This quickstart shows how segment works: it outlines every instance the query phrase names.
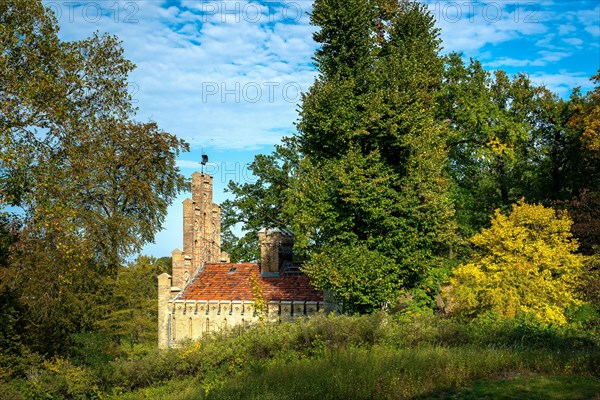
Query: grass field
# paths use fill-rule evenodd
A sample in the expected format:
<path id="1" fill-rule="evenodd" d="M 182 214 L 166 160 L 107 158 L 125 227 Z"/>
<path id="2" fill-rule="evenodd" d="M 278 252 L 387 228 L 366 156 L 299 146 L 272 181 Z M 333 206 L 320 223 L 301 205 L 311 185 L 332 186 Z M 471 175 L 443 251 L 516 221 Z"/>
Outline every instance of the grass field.
<path id="1" fill-rule="evenodd" d="M 477 381 L 465 387 L 429 394 L 418 399 L 421 400 L 450 399 L 479 400 L 505 400 L 514 399 L 543 400 L 583 400 L 600 399 L 600 380 L 596 378 L 575 376 L 541 376 L 517 376 L 504 379 Z"/>
<path id="2" fill-rule="evenodd" d="M 463 399 L 600 399 L 600 343 L 597 324 L 559 326 L 543 325 L 526 318 L 507 320 L 484 318 L 469 321 L 431 315 L 391 315 L 380 313 L 360 316 L 323 315 L 292 323 L 257 325 L 244 330 L 224 332 L 177 349 L 159 351 L 154 343 L 109 359 L 99 350 L 88 347 L 85 358 L 24 359 L 21 364 L 13 363 L 11 369 L 0 367 L 0 398 L 4 400 L 71 399 L 258 400 L 296 400 Z M 10 373 L 14 379 L 2 379 Z"/>
<path id="3" fill-rule="evenodd" d="M 466 323 L 434 317 L 397 321 L 385 316 L 369 316 L 355 317 L 318 317 L 303 323 L 258 328 L 234 337 L 215 338 L 192 347 L 174 352 L 190 373 L 175 375 L 161 381 L 115 394 L 114 399 L 246 399 L 250 400 L 407 399 L 600 399 L 600 357 L 597 344 L 583 333 L 533 325 L 525 322 L 487 323 Z"/>
<path id="4" fill-rule="evenodd" d="M 358 361 L 354 369 L 345 370 L 327 363 L 305 361 L 282 366 L 276 364 L 262 371 L 253 371 L 235 379 L 231 379 L 221 383 L 219 388 L 209 389 L 206 385 L 193 378 L 179 381 L 171 381 L 161 386 L 145 389 L 132 393 L 115 397 L 126 399 L 162 399 L 166 400 L 217 399 L 256 399 L 281 400 L 296 399 L 300 400 L 319 399 L 414 399 L 423 400 L 446 399 L 488 399 L 569 400 L 600 399 L 600 379 L 588 376 L 564 376 L 536 374 L 529 372 L 517 372 L 500 373 L 493 379 L 456 381 L 455 377 L 448 379 L 435 379 L 435 375 L 419 374 L 410 369 L 381 371 L 390 366 L 384 364 L 376 366 L 373 370 L 364 370 L 365 366 L 374 367 L 368 357 L 364 360 Z"/>

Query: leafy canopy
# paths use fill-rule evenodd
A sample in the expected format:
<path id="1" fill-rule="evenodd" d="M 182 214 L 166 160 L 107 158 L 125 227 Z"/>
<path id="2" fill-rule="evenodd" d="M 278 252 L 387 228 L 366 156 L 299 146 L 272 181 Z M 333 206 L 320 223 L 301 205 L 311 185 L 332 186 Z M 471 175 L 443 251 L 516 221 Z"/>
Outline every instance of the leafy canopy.
<path id="1" fill-rule="evenodd" d="M 76 236 L 83 240 L 75 251 L 88 253 L 105 273 L 115 274 L 123 259 L 140 250 L 162 227 L 168 206 L 186 184 L 175 163 L 176 155 L 189 149 L 186 143 L 159 128 L 154 122 L 142 123 L 135 121 L 135 110 L 126 79 L 135 66 L 124 57 L 120 41 L 114 36 L 96 34 L 82 41 L 65 42 L 58 39 L 58 24 L 52 12 L 39 1 L 16 0 L 0 3 L 0 173 L 0 207 L 7 205 L 20 207 L 29 232 L 39 238 L 56 234 Z"/>
<path id="2" fill-rule="evenodd" d="M 293 218 L 298 247 L 309 254 L 309 266 L 305 270 L 318 286 L 332 291 L 350 311 L 371 311 L 396 300 L 402 291 L 419 286 L 432 271 L 439 267 L 453 237 L 452 208 L 448 196 L 449 183 L 443 172 L 446 161 L 445 140 L 446 128 L 434 120 L 435 93 L 441 83 L 444 62 L 439 55 L 440 39 L 433 18 L 422 4 L 408 1 L 400 2 L 354 0 L 350 1 L 316 1 L 310 21 L 319 27 L 313 38 L 322 45 L 314 55 L 319 74 L 310 90 L 303 97 L 295 140 L 303 157 L 291 182 L 286 210 Z M 334 255 L 348 260 L 358 252 L 368 254 L 377 262 L 370 264 L 363 256 L 342 267 Z M 382 291 L 372 291 L 369 286 L 356 285 L 356 280 L 380 282 Z"/>
<path id="3" fill-rule="evenodd" d="M 116 36 L 96 33 L 84 40 L 69 42 L 59 40 L 57 21 L 51 10 L 38 0 L 0 1 L 0 225 L 0 301 L 17 299 L 25 326 L 21 330 L 33 348 L 50 353 L 64 350 L 70 334 L 93 329 L 95 321 L 103 318 L 101 305 L 111 296 L 107 280 L 115 279 L 124 260 L 152 241 L 164 222 L 168 206 L 187 185 L 175 162 L 179 153 L 188 150 L 188 144 L 149 121 L 144 123 L 135 120 L 136 107 L 128 91 L 128 75 L 136 66 L 124 57 L 121 43 Z M 5 206 L 13 206 L 18 212 L 8 213 Z"/>
<path id="4" fill-rule="evenodd" d="M 562 324 L 566 322 L 565 312 L 567 308 L 580 303 L 575 290 L 578 277 L 583 270 L 584 256 L 575 253 L 578 247 L 577 241 L 573 239 L 570 230 L 572 223 L 566 212 L 559 212 L 541 205 L 531 205 L 522 200 L 512 206 L 512 210 L 507 216 L 496 210 L 490 227 L 473 236 L 471 240 L 477 249 L 470 262 L 460 266 L 454 272 L 451 282 L 453 288 L 451 296 L 459 313 L 472 316 L 488 311 L 509 318 L 521 313 L 533 315 L 541 321 Z"/>
<path id="5" fill-rule="evenodd" d="M 248 234 L 237 242 L 228 229 L 224 230 L 224 247 L 243 258 L 252 258 L 255 231 L 264 225 L 285 227 L 295 233 L 295 258 L 310 262 L 305 270 L 319 287 L 332 290 L 349 311 L 371 311 L 394 301 L 402 291 L 422 284 L 434 269 L 439 268 L 453 238 L 452 207 L 448 196 L 449 180 L 443 175 L 446 159 L 444 123 L 436 123 L 434 112 L 436 91 L 441 83 L 443 60 L 439 55 L 441 41 L 432 16 L 422 4 L 410 1 L 370 0 L 316 0 L 310 22 L 319 28 L 313 37 L 320 45 L 313 58 L 319 74 L 309 91 L 303 95 L 297 125 L 298 133 L 285 141 L 271 156 L 257 156 L 251 168 L 258 181 L 245 184 L 230 183 L 229 189 L 236 198 L 222 206 L 225 227 L 241 223 Z M 346 273 L 330 279 L 339 266 L 333 255 L 349 258 L 358 251 L 374 256 L 381 267 L 367 271 L 371 264 L 348 263 Z M 376 292 L 353 283 L 352 273 L 361 281 L 372 280 L 383 283 L 385 289 Z"/>

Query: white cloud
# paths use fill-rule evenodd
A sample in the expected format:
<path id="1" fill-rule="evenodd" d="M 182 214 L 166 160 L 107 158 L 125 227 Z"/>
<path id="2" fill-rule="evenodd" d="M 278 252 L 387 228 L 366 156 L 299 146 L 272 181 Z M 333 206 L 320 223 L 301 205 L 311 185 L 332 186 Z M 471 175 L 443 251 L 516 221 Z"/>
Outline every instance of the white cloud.
<path id="1" fill-rule="evenodd" d="M 583 40 L 579 38 L 571 37 L 573 38 L 564 38 L 563 41 L 571 45 L 578 47 L 583 43 Z"/>
<path id="2" fill-rule="evenodd" d="M 429 2 L 428 8 L 436 18 L 446 50 L 454 51 L 459 50 L 472 57 L 479 57 L 485 46 L 502 44 L 515 40 L 520 40 L 530 37 L 536 37 L 547 32 L 548 28 L 541 22 L 545 14 L 537 8 L 527 8 L 530 3 L 470 2 L 437 2 Z"/>
<path id="3" fill-rule="evenodd" d="M 488 68 L 511 67 L 522 67 L 527 66 L 536 65 L 536 61 L 527 59 L 517 59 L 511 58 L 504 57 L 488 62 L 484 64 Z"/>
<path id="4" fill-rule="evenodd" d="M 563 36 L 564 35 L 577 31 L 577 28 L 574 26 L 570 24 L 566 24 L 564 25 L 559 25 L 559 35 Z"/>
<path id="5" fill-rule="evenodd" d="M 596 25 L 593 25 L 586 27 L 585 30 L 592 35 L 596 37 L 600 36 L 600 26 Z"/>
<path id="6" fill-rule="evenodd" d="M 575 10 L 569 10 L 569 6 L 577 3 L 565 3 L 568 9 L 559 16 L 563 19 L 567 19 L 576 23 L 579 28 L 595 36 L 600 36 L 600 6 L 598 5 L 594 8 L 581 9 Z M 564 32 L 566 34 L 574 32 L 577 30 L 569 27 L 568 32 Z M 559 32 L 562 34 L 564 29 L 562 25 L 559 28 Z"/>
<path id="7" fill-rule="evenodd" d="M 542 67 L 561 60 L 566 57 L 570 56 L 572 54 L 565 52 L 556 52 L 543 50 L 538 52 L 540 57 L 533 59 L 519 59 L 503 57 L 484 63 L 485 67 L 495 68 L 504 67 L 526 67 L 524 66 Z"/>
<path id="8" fill-rule="evenodd" d="M 134 94 L 140 107 L 139 120 L 155 119 L 165 130 L 176 134 L 197 147 L 209 144 L 216 147 L 247 149 L 279 142 L 282 136 L 293 133 L 297 104 L 300 100 L 298 90 L 307 91 L 316 73 L 308 61 L 314 52 L 315 44 L 311 39 L 314 27 L 310 26 L 305 12 L 309 10 L 310 2 L 259 5 L 255 2 L 216 2 L 182 1 L 180 7 L 163 8 L 159 1 L 131 2 L 137 6 L 133 13 L 137 23 L 116 22 L 111 18 L 104 18 L 92 25 L 81 18 L 70 23 L 62 17 L 63 37 L 70 39 L 80 39 L 88 36 L 96 29 L 117 34 L 124 43 L 125 55 L 139 66 L 130 76 Z M 87 6 L 81 2 L 74 14 L 76 17 Z"/>
<path id="9" fill-rule="evenodd" d="M 553 41 L 556 35 L 553 33 L 551 33 L 544 36 L 536 41 L 535 44 L 537 47 L 552 48 L 556 48 L 556 46 L 552 44 Z"/>
<path id="10" fill-rule="evenodd" d="M 553 51 L 549 51 L 541 50 L 543 51 L 539 51 L 540 56 L 541 56 L 540 60 L 541 60 L 545 63 L 544 65 L 550 62 L 554 62 L 562 60 L 562 59 L 571 55 L 571 53 L 567 52 Z"/>
<path id="11" fill-rule="evenodd" d="M 577 73 L 569 72 L 562 70 L 557 73 L 538 73 L 530 74 L 529 77 L 531 81 L 537 84 L 546 86 L 547 88 L 561 96 L 568 96 L 572 89 L 576 87 L 581 87 L 585 91 L 592 89 L 593 86 L 589 79 L 589 77 L 582 73 Z"/>
<path id="12" fill-rule="evenodd" d="M 600 6 L 597 5 L 594 9 L 587 9 L 575 11 L 573 13 L 578 18 L 579 22 L 587 26 L 592 25 L 597 25 L 600 18 Z"/>

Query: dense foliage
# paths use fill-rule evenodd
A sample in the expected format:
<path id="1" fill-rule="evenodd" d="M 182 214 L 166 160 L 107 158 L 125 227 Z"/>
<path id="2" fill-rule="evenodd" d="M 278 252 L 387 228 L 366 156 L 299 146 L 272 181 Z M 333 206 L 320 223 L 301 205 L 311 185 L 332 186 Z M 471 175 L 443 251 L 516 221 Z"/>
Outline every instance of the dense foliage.
<path id="1" fill-rule="evenodd" d="M 572 222 L 566 213 L 557 213 L 552 209 L 537 205 L 530 205 L 522 201 L 514 206 L 507 217 L 497 210 L 489 228 L 474 236 L 471 240 L 476 249 L 468 264 L 462 265 L 455 270 L 451 282 L 453 287 L 452 296 L 457 312 L 469 315 L 475 315 L 488 311 L 507 317 L 515 317 L 518 313 L 531 314 L 543 322 L 566 323 L 566 310 L 580 304 L 576 291 L 578 280 L 582 274 L 584 265 L 584 256 L 574 253 L 579 248 L 570 231 Z"/>
<path id="2" fill-rule="evenodd" d="M 453 266 L 476 261 L 471 237 L 488 227 L 496 209 L 506 212 L 521 199 L 568 212 L 573 224 L 571 228 L 584 255 L 598 254 L 600 235 L 600 155 L 597 124 L 600 85 L 585 95 L 576 88 L 569 99 L 562 99 L 543 86 L 535 85 L 524 72 L 513 77 L 500 70 L 490 73 L 476 59 L 465 62 L 460 54 L 439 55 L 440 41 L 431 16 L 423 6 L 409 1 L 357 0 L 349 1 L 316 1 L 310 20 L 318 29 L 313 38 L 320 44 L 313 58 L 319 74 L 301 102 L 296 135 L 286 139 L 271 156 L 258 156 L 251 168 L 259 178 L 254 184 L 229 184 L 234 197 L 223 206 L 229 226 L 243 221 L 247 234 L 239 242 L 230 232 L 226 238 L 229 248 L 256 246 L 254 232 L 262 226 L 280 226 L 294 231 L 296 259 L 305 262 L 305 271 L 319 288 L 330 290 L 348 311 L 367 312 L 393 305 L 401 297 L 411 297 L 422 305 L 433 306 L 442 281 L 447 281 Z M 238 260 L 256 259 L 257 254 L 235 252 Z M 357 282 L 379 282 L 378 290 Z"/>
<path id="3" fill-rule="evenodd" d="M 250 168 L 257 179 L 254 183 L 229 183 L 228 190 L 234 197 L 223 204 L 223 247 L 235 261 L 258 260 L 256 231 L 264 226 L 285 228 L 295 232 L 295 256 L 316 287 L 329 291 L 345 312 L 371 315 L 319 317 L 294 324 L 268 325 L 227 333 L 163 353 L 156 350 L 156 275 L 170 271 L 170 258 L 141 257 L 127 263 L 162 227 L 168 205 L 187 185 L 174 160 L 188 145 L 153 122 L 139 123 L 126 82 L 135 65 L 125 59 L 119 39 L 104 33 L 74 43 L 59 40 L 56 16 L 38 0 L 0 1 L 0 315 L 0 392 L 4 398 L 217 398 L 287 398 L 287 393 L 300 393 L 307 398 L 407 398 L 463 386 L 476 379 L 524 374 L 597 376 L 600 283 L 600 73 L 592 78 L 597 87 L 586 94 L 575 88 L 567 100 L 532 82 L 526 74 L 489 73 L 475 60 L 464 61 L 462 54 L 440 55 L 441 40 L 426 6 L 407 0 L 315 0 L 311 19 L 319 46 L 313 58 L 319 74 L 299 106 L 298 133 L 282 141 L 271 155 L 257 155 Z M 242 238 L 234 237 L 235 226 L 245 230 Z M 592 393 L 598 382 L 587 380 Z M 445 305 L 442 293 L 451 295 Z"/>
<path id="4" fill-rule="evenodd" d="M 106 34 L 95 34 L 88 39 L 72 42 L 61 41 L 58 36 L 58 24 L 51 10 L 38 1 L 16 0 L 0 2 L 0 208 L 0 298 L 8 316 L 0 330 L 21 345 L 11 347 L 16 353 L 27 348 L 49 354 L 68 351 L 71 335 L 96 329 L 97 321 L 104 319 L 119 272 L 126 259 L 140 251 L 143 245 L 152 241 L 165 220 L 167 208 L 178 193 L 187 187 L 175 161 L 180 152 L 188 149 L 187 144 L 161 129 L 153 122 L 141 123 L 136 121 L 133 100 L 127 90 L 127 77 L 135 66 L 123 57 L 123 50 L 117 37 Z"/>
<path id="5" fill-rule="evenodd" d="M 253 166 L 260 179 L 254 184 L 230 185 L 236 200 L 223 205 L 230 215 L 244 215 L 266 225 L 280 224 L 296 233 L 296 252 L 313 266 L 305 269 L 318 287 L 331 290 L 349 311 L 373 311 L 393 302 L 403 290 L 421 287 L 434 270 L 441 267 L 454 239 L 453 211 L 448 192 L 450 182 L 443 174 L 446 160 L 445 135 L 446 127 L 436 121 L 434 110 L 436 91 L 442 82 L 443 60 L 439 55 L 440 41 L 433 19 L 422 5 L 405 1 L 401 2 L 355 0 L 351 1 L 315 1 L 311 22 L 319 28 L 313 38 L 321 45 L 314 58 L 319 74 L 311 88 L 303 97 L 297 124 L 298 134 L 288 140 L 269 158 L 271 171 L 265 169 L 259 157 Z M 349 274 L 334 278 L 338 257 L 348 260 L 363 249 L 378 260 L 371 265 L 347 264 Z M 350 279 L 351 274 L 361 283 L 374 279 L 382 285 L 377 293 L 362 288 Z M 251 204 L 274 205 L 265 219 Z"/>
<path id="6" fill-rule="evenodd" d="M 530 319 L 521 318 L 508 321 L 481 319 L 465 322 L 432 316 L 398 317 L 376 313 L 362 316 L 317 316 L 308 320 L 275 325 L 263 324 L 246 330 L 222 334 L 176 349 L 159 352 L 155 350 L 93 365 L 78 363 L 60 358 L 31 366 L 26 370 L 14 372 L 19 377 L 8 383 L 0 383 L 0 388 L 6 399 L 30 398 L 201 399 L 325 398 L 406 399 L 468 385 L 476 380 L 537 374 L 544 376 L 587 377 L 592 391 L 598 390 L 598 377 L 597 363 L 600 356 L 598 344 L 584 331 L 541 325 Z M 584 393 L 585 387 L 576 387 L 571 394 Z"/>

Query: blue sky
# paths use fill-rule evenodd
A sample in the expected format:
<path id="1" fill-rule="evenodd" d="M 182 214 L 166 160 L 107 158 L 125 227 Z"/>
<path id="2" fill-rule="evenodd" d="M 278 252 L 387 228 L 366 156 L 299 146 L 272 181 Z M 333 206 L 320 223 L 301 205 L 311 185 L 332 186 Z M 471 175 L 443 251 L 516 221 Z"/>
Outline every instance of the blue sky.
<path id="1" fill-rule="evenodd" d="M 200 167 L 198 163 L 203 148 L 212 161 L 207 170 L 215 176 L 215 201 L 220 202 L 228 197 L 223 190 L 229 180 L 243 181 L 252 180 L 245 166 L 259 153 L 269 153 L 282 137 L 293 134 L 301 92 L 308 90 L 316 74 L 310 59 L 317 45 L 311 40 L 315 28 L 308 23 L 312 1 L 299 0 L 282 2 L 269 1 L 139 0 L 54 1 L 44 0 L 45 4 L 56 12 L 63 40 L 84 39 L 96 30 L 118 35 L 123 42 L 126 57 L 138 66 L 130 78 L 130 90 L 139 108 L 137 118 L 142 121 L 154 120 L 164 129 L 190 142 L 192 151 L 181 156 L 178 162 L 182 172 L 188 176 Z M 545 85 L 566 98 L 573 87 L 580 86 L 584 92 L 592 88 L 589 79 L 600 67 L 600 3 L 596 1 L 466 1 L 426 1 L 441 31 L 445 53 L 456 51 L 480 61 L 489 70 L 502 69 L 511 74 L 526 72 L 534 82 Z M 158 256 L 168 255 L 176 247 L 181 247 L 182 233 L 181 201 L 188 195 L 181 195 L 170 208 L 164 230 L 156 235 L 156 243 L 146 246 L 143 253 Z"/>

